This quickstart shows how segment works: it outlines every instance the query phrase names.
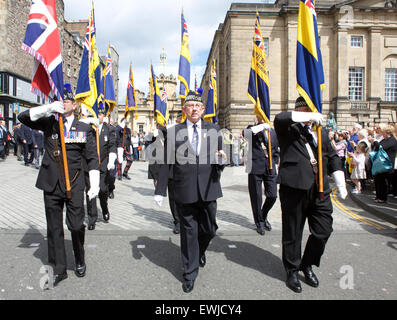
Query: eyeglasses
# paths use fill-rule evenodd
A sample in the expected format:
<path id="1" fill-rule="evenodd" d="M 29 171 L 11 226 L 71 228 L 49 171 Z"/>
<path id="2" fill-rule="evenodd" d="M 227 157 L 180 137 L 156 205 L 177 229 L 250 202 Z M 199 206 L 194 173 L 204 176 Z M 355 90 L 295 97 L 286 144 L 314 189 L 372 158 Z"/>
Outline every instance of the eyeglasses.
<path id="1" fill-rule="evenodd" d="M 198 104 L 191 104 L 185 105 L 186 108 L 195 109 L 193 108 L 200 109 L 201 109 L 205 107 L 201 104 L 197 103 Z"/>

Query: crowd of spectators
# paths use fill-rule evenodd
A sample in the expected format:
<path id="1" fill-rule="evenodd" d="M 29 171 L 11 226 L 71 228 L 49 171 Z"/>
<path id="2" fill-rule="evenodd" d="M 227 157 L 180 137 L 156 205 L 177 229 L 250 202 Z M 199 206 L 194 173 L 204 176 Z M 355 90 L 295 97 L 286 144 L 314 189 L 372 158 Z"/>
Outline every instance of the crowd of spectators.
<path id="1" fill-rule="evenodd" d="M 375 193 L 373 200 L 378 203 L 386 203 L 389 195 L 397 199 L 397 167 L 396 165 L 397 141 L 395 137 L 397 134 L 397 125 L 389 124 L 379 124 L 374 127 L 368 127 L 364 128 L 359 124 L 354 124 L 353 128 L 346 130 L 342 130 L 338 128 L 329 128 L 329 138 L 341 161 L 348 182 L 351 182 L 353 188 L 352 193 L 358 194 L 363 192 L 367 188 L 374 187 Z M 372 156 L 380 150 L 381 146 L 392 164 L 390 171 L 372 175 Z"/>

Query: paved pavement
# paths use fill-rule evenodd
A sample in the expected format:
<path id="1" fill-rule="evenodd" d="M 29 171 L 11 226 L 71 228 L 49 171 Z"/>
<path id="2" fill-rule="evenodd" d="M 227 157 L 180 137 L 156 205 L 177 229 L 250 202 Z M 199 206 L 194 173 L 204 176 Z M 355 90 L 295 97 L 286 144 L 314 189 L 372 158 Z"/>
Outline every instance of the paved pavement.
<path id="1" fill-rule="evenodd" d="M 116 181 L 115 199 L 109 201 L 111 217 L 109 225 L 99 221 L 95 231 L 87 231 L 86 244 L 87 276 L 81 280 L 74 275 L 70 236 L 69 231 L 65 232 L 68 251 L 68 270 L 69 278 L 53 290 L 43 291 L 39 283 L 45 276 L 43 267 L 46 263 L 47 249 L 45 234 L 46 227 L 42 192 L 34 187 L 38 171 L 31 167 L 26 167 L 11 156 L 4 162 L 0 162 L 0 255 L 2 259 L 0 266 L 0 299 L 69 300 L 93 299 L 142 300 L 185 300 L 189 299 L 206 300 L 235 300 L 336 299 L 397 299 L 397 270 L 393 266 L 397 265 L 397 235 L 394 225 L 363 209 L 350 199 L 342 201 L 335 190 L 332 196 L 334 204 L 334 232 L 330 239 L 320 268 L 315 270 L 320 279 L 320 287 L 315 289 L 303 284 L 303 294 L 295 294 L 285 287 L 285 276 L 281 260 L 281 212 L 279 202 L 276 203 L 269 218 L 274 230 L 261 237 L 255 232 L 250 206 L 247 185 L 247 177 L 243 167 L 236 168 L 226 167 L 222 177 L 223 197 L 218 202 L 218 235 L 211 244 L 207 256 L 207 266 L 201 270 L 193 292 L 187 296 L 181 291 L 182 271 L 178 236 L 172 234 L 172 218 L 166 198 L 161 209 L 153 202 L 153 182 L 147 179 L 147 163 L 135 162 L 130 171 L 131 181 Z M 306 226 L 305 237 L 309 234 Z"/>

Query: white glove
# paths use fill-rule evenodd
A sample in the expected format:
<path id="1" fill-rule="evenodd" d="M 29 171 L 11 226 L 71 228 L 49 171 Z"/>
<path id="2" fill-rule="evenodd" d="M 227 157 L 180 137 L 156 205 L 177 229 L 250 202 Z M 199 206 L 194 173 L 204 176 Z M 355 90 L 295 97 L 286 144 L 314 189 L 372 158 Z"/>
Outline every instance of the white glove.
<path id="1" fill-rule="evenodd" d="M 133 154 L 133 148 L 134 147 L 130 146 L 130 153 Z"/>
<path id="2" fill-rule="evenodd" d="M 31 108 L 29 112 L 31 120 L 36 121 L 41 118 L 50 116 L 57 113 L 64 114 L 64 107 L 63 103 L 57 101 L 51 104 L 32 108 Z"/>
<path id="3" fill-rule="evenodd" d="M 153 137 L 157 137 L 159 134 L 159 130 L 157 129 L 156 128 L 153 132 Z"/>
<path id="4" fill-rule="evenodd" d="M 106 116 L 103 120 L 104 123 L 108 124 L 109 122 L 108 116 L 107 118 Z"/>
<path id="5" fill-rule="evenodd" d="M 255 135 L 262 131 L 267 130 L 265 131 L 270 131 L 271 127 L 268 123 L 262 123 L 264 124 L 260 124 L 256 126 L 250 128 L 251 130 L 254 134 Z"/>
<path id="6" fill-rule="evenodd" d="M 124 120 L 120 123 L 120 127 L 124 129 L 126 124 L 125 120 Z"/>
<path id="7" fill-rule="evenodd" d="M 80 121 L 84 123 L 93 125 L 97 127 L 99 127 L 99 120 L 97 118 L 91 117 L 87 117 L 89 118 L 83 118 L 78 121 Z"/>
<path id="8" fill-rule="evenodd" d="M 109 159 L 107 167 L 108 170 L 113 170 L 115 167 L 115 161 L 117 158 L 117 157 L 116 153 L 110 153 L 109 155 Z"/>
<path id="9" fill-rule="evenodd" d="M 227 156 L 225 152 L 222 150 L 218 150 L 217 152 L 216 150 L 215 159 L 215 164 L 222 165 L 226 164 L 227 160 Z"/>
<path id="10" fill-rule="evenodd" d="M 316 113 L 312 112 L 299 112 L 293 111 L 292 114 L 292 120 L 295 122 L 308 122 L 310 121 L 316 124 L 322 126 L 324 122 L 324 118 L 322 114 L 317 112 Z"/>
<path id="11" fill-rule="evenodd" d="M 90 189 L 87 193 L 89 200 L 91 200 L 98 196 L 100 188 L 99 186 L 100 180 L 100 171 L 98 170 L 90 170 L 89 173 Z"/>
<path id="12" fill-rule="evenodd" d="M 164 197 L 160 195 L 155 195 L 154 198 L 155 201 L 160 208 L 162 205 L 163 199 Z"/>
<path id="13" fill-rule="evenodd" d="M 120 164 L 123 163 L 123 159 L 124 149 L 122 148 L 117 148 L 117 155 L 118 161 Z"/>
<path id="14" fill-rule="evenodd" d="M 338 189 L 340 196 L 343 200 L 346 199 L 348 193 L 347 192 L 344 172 L 339 170 L 332 173 L 332 175 Z"/>

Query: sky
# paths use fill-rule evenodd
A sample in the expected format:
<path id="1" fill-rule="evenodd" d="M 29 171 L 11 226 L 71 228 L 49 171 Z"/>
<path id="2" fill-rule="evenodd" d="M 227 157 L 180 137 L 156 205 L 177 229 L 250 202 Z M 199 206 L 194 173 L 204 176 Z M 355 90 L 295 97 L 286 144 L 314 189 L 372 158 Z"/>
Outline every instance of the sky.
<path id="1" fill-rule="evenodd" d="M 261 0 L 109 0 L 95 0 L 94 4 L 98 51 L 100 56 L 106 56 L 109 42 L 114 46 L 119 55 L 119 103 L 124 104 L 129 73 L 129 65 L 132 64 L 135 88 L 147 94 L 149 90 L 150 64 L 152 61 L 157 77 L 162 71 L 160 67 L 160 56 L 163 46 L 167 56 L 168 70 L 177 78 L 181 43 L 181 17 L 182 5 L 189 33 L 189 42 L 191 58 L 191 86 L 194 86 L 195 74 L 199 85 L 206 66 L 208 56 L 215 33 L 221 23 L 223 23 L 232 3 L 236 2 L 245 3 L 261 3 Z M 64 0 L 65 8 L 65 17 L 67 21 L 88 19 L 91 4 L 91 0 Z M 177 90 L 179 94 L 179 81 Z"/>

